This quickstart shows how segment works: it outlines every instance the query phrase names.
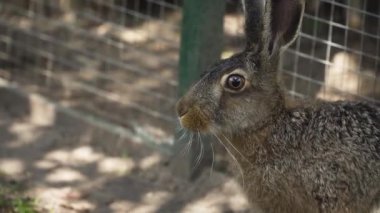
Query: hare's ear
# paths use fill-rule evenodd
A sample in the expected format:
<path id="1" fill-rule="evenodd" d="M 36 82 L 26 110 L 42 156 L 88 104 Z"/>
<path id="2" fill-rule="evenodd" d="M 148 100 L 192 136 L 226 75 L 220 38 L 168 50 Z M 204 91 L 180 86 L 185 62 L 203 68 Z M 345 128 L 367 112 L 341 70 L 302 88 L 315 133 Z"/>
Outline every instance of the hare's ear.
<path id="1" fill-rule="evenodd" d="M 263 39 L 264 35 L 264 15 L 266 0 L 242 0 L 243 8 L 245 16 L 245 31 L 247 42 L 247 50 L 254 51 L 256 51 L 262 48 Z"/>
<path id="2" fill-rule="evenodd" d="M 246 20 L 246 28 L 247 44 L 249 49 L 260 47 L 261 50 L 265 51 L 267 50 L 268 55 L 271 55 L 279 50 L 282 46 L 289 46 L 296 38 L 301 26 L 303 13 L 304 13 L 304 0 L 243 0 Z"/>
<path id="3" fill-rule="evenodd" d="M 301 27 L 304 10 L 305 6 L 303 0 L 272 0 L 271 11 L 271 33 L 270 31 L 272 41 L 271 41 L 274 46 L 273 48 L 285 46 L 289 46 L 296 39 L 298 34 Z"/>

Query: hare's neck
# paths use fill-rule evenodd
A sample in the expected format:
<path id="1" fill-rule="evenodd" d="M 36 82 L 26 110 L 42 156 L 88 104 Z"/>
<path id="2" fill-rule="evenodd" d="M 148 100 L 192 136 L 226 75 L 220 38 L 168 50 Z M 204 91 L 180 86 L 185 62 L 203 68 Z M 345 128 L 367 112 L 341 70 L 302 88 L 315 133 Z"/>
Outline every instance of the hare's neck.
<path id="1" fill-rule="evenodd" d="M 282 118 L 285 114 L 285 109 L 271 119 L 265 125 L 258 129 L 245 129 L 238 133 L 230 135 L 231 140 L 230 141 L 231 151 L 235 156 L 241 164 L 242 166 L 248 163 L 253 164 L 262 162 L 268 160 L 272 157 L 272 150 L 271 145 L 268 141 L 276 128 L 277 124 Z"/>
<path id="2" fill-rule="evenodd" d="M 272 150 L 268 146 L 267 140 L 272 127 L 268 126 L 254 132 L 250 131 L 244 132 L 240 134 L 233 135 L 231 141 L 232 146 L 233 146 L 231 150 L 242 166 L 248 163 L 254 163 L 257 161 L 261 161 L 263 157 L 267 158 L 270 150 Z"/>

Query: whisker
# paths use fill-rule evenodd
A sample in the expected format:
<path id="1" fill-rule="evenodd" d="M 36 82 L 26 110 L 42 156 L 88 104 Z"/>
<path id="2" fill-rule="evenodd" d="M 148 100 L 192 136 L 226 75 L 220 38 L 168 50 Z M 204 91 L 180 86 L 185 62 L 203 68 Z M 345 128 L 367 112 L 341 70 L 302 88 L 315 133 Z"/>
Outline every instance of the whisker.
<path id="1" fill-rule="evenodd" d="M 193 145 L 194 139 L 194 134 L 191 134 L 191 140 L 189 141 L 190 143 L 188 145 L 187 150 L 187 154 L 189 154 L 191 149 Z"/>
<path id="2" fill-rule="evenodd" d="M 211 148 L 212 152 L 212 162 L 210 170 L 210 174 L 209 178 L 211 178 L 213 172 L 214 166 L 215 155 L 212 141 L 210 141 Z"/>
<path id="3" fill-rule="evenodd" d="M 194 138 L 194 134 L 191 134 L 190 138 L 191 137 L 191 139 L 189 141 L 188 146 L 187 144 L 187 149 L 186 150 L 187 154 L 189 154 L 192 146 L 193 146 Z"/>
<path id="4" fill-rule="evenodd" d="M 199 132 L 200 137 L 201 149 L 201 156 L 200 160 L 198 164 L 201 162 L 205 152 L 203 151 L 205 151 L 204 148 L 204 144 L 202 140 L 201 134 Z"/>
<path id="5" fill-rule="evenodd" d="M 198 134 L 194 134 L 195 136 L 193 137 L 197 138 L 193 141 L 195 141 L 194 144 L 195 142 L 194 147 L 195 145 L 194 149 L 192 144 L 193 151 L 195 148 L 198 152 L 198 146 L 199 142 L 198 138 L 199 136 Z M 196 164 L 198 157 L 199 159 L 200 153 L 198 153 L 197 157 L 196 157 L 194 162 L 193 159 L 194 161 L 193 156 L 194 158 L 193 153 L 191 153 L 191 162 L 193 165 L 192 169 L 196 168 L 195 167 L 195 163 Z"/>
<path id="6" fill-rule="evenodd" d="M 227 140 L 227 142 L 240 156 L 246 161 L 250 164 L 252 165 L 252 163 L 239 151 L 227 137 L 222 133 L 221 133 L 223 137 Z"/>
<path id="7" fill-rule="evenodd" d="M 185 130 L 184 129 L 180 124 L 180 122 L 177 122 L 176 126 L 177 126 L 175 130 L 176 132 L 180 132 Z"/>
<path id="8" fill-rule="evenodd" d="M 181 141 L 185 138 L 188 133 L 189 132 L 184 131 L 180 137 L 179 137 L 178 141 Z"/>
<path id="9" fill-rule="evenodd" d="M 198 143 L 200 143 L 201 149 L 197 158 L 194 166 L 193 169 L 196 169 L 199 165 L 201 161 L 201 159 L 203 155 L 204 152 L 203 147 L 203 143 L 201 141 L 201 137 L 199 132 L 197 133 L 198 139 Z"/>
<path id="10" fill-rule="evenodd" d="M 188 143 L 182 148 L 181 155 L 183 156 L 187 155 L 185 154 L 188 153 L 191 145 L 192 143 L 193 138 L 193 134 L 190 134 L 190 137 Z"/>
<path id="11" fill-rule="evenodd" d="M 232 158 L 233 159 L 235 164 L 237 164 L 238 167 L 241 174 L 243 188 L 245 187 L 245 183 L 243 171 L 239 163 L 236 158 L 227 147 L 222 141 L 216 134 L 212 132 L 212 133 L 218 140 L 226 150 Z"/>

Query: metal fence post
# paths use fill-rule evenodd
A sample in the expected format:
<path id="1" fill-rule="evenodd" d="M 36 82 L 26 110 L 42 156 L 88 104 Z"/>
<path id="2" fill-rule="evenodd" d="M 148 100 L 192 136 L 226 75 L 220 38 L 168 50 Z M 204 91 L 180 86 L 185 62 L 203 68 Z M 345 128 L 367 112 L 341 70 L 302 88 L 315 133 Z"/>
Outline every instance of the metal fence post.
<path id="1" fill-rule="evenodd" d="M 206 69 L 206 68 L 219 59 L 223 46 L 223 20 L 225 9 L 225 1 L 215 0 L 185 0 L 183 10 L 182 35 L 180 57 L 179 88 L 180 95 L 184 94 L 190 85 L 199 78 L 199 74 Z"/>
<path id="2" fill-rule="evenodd" d="M 180 56 L 179 87 L 179 95 L 182 96 L 194 81 L 198 80 L 201 72 L 205 71 L 207 67 L 219 60 L 223 45 L 223 20 L 225 9 L 225 1 L 215 0 L 184 0 L 183 13 L 182 32 Z M 176 172 L 179 172 L 181 176 L 185 175 L 186 177 L 193 178 L 198 175 L 203 166 L 198 167 L 198 169 L 194 168 L 194 162 L 197 157 L 199 151 L 197 146 L 193 146 L 185 161 L 178 163 Z M 175 151 L 180 150 L 185 145 L 177 140 L 175 147 Z M 205 157 L 210 156 L 210 148 L 207 142 L 205 145 L 209 148 L 206 148 Z"/>

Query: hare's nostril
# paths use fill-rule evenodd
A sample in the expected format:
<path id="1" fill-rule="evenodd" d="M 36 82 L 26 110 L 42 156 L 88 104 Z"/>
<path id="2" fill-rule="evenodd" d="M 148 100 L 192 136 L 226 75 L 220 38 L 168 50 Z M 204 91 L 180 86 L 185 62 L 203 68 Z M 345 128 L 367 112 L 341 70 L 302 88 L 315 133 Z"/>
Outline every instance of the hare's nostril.
<path id="1" fill-rule="evenodd" d="M 189 107 L 185 104 L 183 102 L 179 101 L 177 104 L 176 108 L 178 117 L 183 117 L 188 111 Z"/>
<path id="2" fill-rule="evenodd" d="M 178 112 L 179 114 L 178 113 L 179 117 L 182 117 L 187 114 L 187 112 L 189 111 L 186 110 Z"/>

